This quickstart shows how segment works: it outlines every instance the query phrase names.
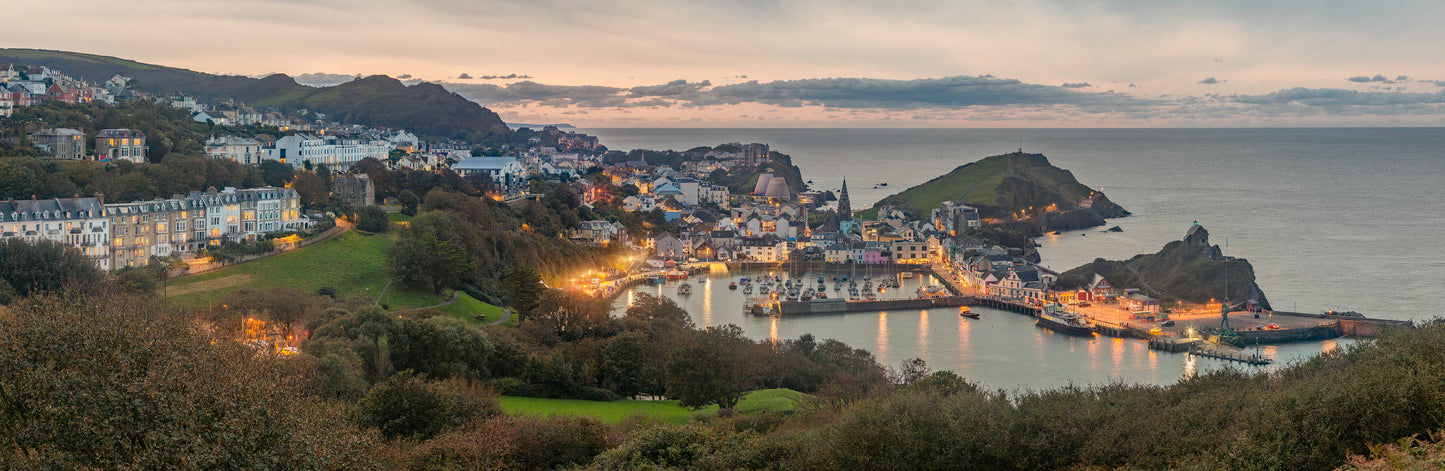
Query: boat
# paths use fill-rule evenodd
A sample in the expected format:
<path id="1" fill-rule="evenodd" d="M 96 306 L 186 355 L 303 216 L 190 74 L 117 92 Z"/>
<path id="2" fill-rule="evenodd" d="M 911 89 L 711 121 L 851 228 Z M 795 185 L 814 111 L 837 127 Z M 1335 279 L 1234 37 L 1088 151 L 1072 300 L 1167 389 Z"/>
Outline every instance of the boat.
<path id="1" fill-rule="evenodd" d="M 1079 314 L 1066 311 L 1063 306 L 1057 303 L 1050 303 L 1038 314 L 1036 325 L 1061 333 L 1072 335 L 1087 336 L 1093 337 L 1094 333 L 1093 326 L 1089 321 Z"/>
<path id="2" fill-rule="evenodd" d="M 910 279 L 914 277 L 914 273 L 912 272 L 902 272 L 899 276 L 903 279 Z"/>
<path id="3" fill-rule="evenodd" d="M 979 319 L 980 315 L 976 312 L 972 312 L 969 306 L 960 306 L 960 316 L 973 319 Z"/>
<path id="4" fill-rule="evenodd" d="M 743 288 L 743 293 L 746 294 L 750 294 L 753 292 L 753 288 L 751 284 L 745 284 Z"/>
<path id="5" fill-rule="evenodd" d="M 682 295 L 688 295 L 692 294 L 692 284 L 685 282 L 678 285 L 677 294 Z"/>
<path id="6" fill-rule="evenodd" d="M 728 286 L 728 289 L 731 290 L 736 290 L 737 288 L 737 283 L 735 282 L 730 282 Z"/>
<path id="7" fill-rule="evenodd" d="M 828 297 L 825 290 L 821 290 L 816 293 L 815 299 L 822 300 L 828 299 Z"/>
<path id="8" fill-rule="evenodd" d="M 820 284 L 824 284 L 825 280 L 824 277 L 820 276 L 818 277 L 817 278 L 817 283 Z"/>

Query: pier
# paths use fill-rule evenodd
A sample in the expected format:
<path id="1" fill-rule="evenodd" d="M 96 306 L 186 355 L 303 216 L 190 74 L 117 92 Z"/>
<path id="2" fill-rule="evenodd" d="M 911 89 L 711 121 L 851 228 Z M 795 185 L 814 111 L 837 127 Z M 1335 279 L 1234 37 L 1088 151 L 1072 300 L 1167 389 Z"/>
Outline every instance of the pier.
<path id="1" fill-rule="evenodd" d="M 1246 363 L 1252 365 L 1268 365 L 1274 362 L 1273 360 L 1257 354 L 1249 354 L 1227 350 L 1220 347 L 1201 342 L 1190 347 L 1189 353 L 1193 355 Z"/>

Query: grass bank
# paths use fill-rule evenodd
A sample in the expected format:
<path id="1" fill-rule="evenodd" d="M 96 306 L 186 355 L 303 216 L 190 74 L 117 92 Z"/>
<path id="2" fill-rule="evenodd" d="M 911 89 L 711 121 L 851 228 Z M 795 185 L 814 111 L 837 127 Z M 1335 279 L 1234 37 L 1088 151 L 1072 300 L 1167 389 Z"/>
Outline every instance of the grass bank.
<path id="1" fill-rule="evenodd" d="M 379 293 L 390 277 L 386 259 L 390 252 L 392 239 L 386 235 L 370 235 L 355 231 L 348 231 L 330 240 L 282 254 L 268 257 L 202 274 L 178 278 L 168 281 L 167 291 L 184 293 L 170 296 L 171 302 L 184 307 L 206 307 L 217 302 L 230 292 L 243 288 L 265 290 L 286 287 L 308 292 L 327 286 L 334 287 L 339 295 L 349 295 L 355 293 L 369 293 L 374 296 Z"/>
<path id="2" fill-rule="evenodd" d="M 542 416 L 561 415 L 593 417 L 606 423 L 617 423 L 627 417 L 640 414 L 676 424 L 687 423 L 696 413 L 709 414 L 717 412 L 716 405 L 694 411 L 680 406 L 674 401 L 669 400 L 653 401 L 641 401 L 627 400 L 607 402 L 566 399 L 551 399 L 504 396 L 500 398 L 502 409 L 509 414 Z M 798 409 L 810 396 L 787 388 L 752 391 L 740 401 L 737 407 L 737 413 L 751 414 L 767 411 L 789 411 Z"/>

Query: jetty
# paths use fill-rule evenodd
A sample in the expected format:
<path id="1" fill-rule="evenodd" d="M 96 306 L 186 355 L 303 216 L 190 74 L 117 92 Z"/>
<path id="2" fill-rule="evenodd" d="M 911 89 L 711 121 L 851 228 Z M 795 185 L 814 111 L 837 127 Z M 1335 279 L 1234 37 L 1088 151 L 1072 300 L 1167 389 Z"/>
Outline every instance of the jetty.
<path id="1" fill-rule="evenodd" d="M 1193 345 L 1189 348 L 1189 354 L 1206 357 L 1246 363 L 1252 365 L 1268 365 L 1274 362 L 1273 360 L 1258 354 L 1248 354 L 1243 352 L 1230 350 L 1220 347 L 1216 345 L 1203 342 L 1200 342 Z"/>

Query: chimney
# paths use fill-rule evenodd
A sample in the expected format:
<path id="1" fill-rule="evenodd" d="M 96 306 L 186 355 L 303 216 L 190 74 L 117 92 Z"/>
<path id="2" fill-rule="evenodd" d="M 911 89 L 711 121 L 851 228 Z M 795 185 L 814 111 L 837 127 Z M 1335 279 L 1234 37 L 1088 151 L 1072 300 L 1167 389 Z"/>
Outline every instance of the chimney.
<path id="1" fill-rule="evenodd" d="M 96 192 L 98 193 L 95 193 L 95 198 L 99 199 L 99 203 L 103 205 L 104 203 L 104 194 L 100 192 Z"/>

